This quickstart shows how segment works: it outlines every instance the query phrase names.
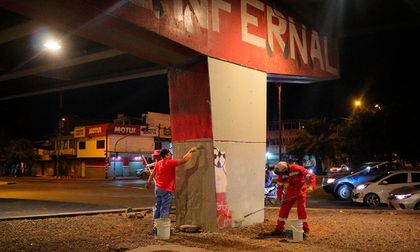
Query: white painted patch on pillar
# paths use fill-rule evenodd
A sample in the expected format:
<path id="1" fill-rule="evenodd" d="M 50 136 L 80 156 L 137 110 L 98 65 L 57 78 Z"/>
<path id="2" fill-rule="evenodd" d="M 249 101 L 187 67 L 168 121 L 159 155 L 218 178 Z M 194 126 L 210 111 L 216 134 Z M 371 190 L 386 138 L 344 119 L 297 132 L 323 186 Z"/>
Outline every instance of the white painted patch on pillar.
<path id="1" fill-rule="evenodd" d="M 264 179 L 266 132 L 266 73 L 258 71 L 212 58 L 208 58 L 212 119 L 213 141 L 214 147 L 224 152 L 225 156 L 227 205 L 232 216 L 232 226 L 238 226 L 264 222 L 264 217 Z"/>

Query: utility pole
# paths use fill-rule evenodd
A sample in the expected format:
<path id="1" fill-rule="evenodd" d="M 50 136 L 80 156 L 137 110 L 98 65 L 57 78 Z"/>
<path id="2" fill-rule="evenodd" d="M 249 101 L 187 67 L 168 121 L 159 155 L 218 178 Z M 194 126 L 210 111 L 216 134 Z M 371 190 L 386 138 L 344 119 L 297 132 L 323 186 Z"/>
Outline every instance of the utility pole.
<path id="1" fill-rule="evenodd" d="M 282 133 L 281 116 L 281 83 L 277 83 L 278 95 L 278 125 L 279 147 L 279 161 L 283 160 L 282 159 Z"/>
<path id="2" fill-rule="evenodd" d="M 62 98 L 62 93 L 60 93 L 59 96 L 59 103 L 58 122 L 58 134 L 56 148 L 56 177 L 58 178 L 62 175 L 61 172 L 61 166 L 60 162 L 61 162 L 60 158 L 61 152 L 62 130 L 63 125 L 64 127 L 64 121 L 62 117 L 62 109 L 63 105 Z"/>
<path id="3" fill-rule="evenodd" d="M 108 143 L 108 127 L 106 128 L 106 132 L 105 149 L 105 179 L 108 179 L 109 164 L 109 160 Z"/>

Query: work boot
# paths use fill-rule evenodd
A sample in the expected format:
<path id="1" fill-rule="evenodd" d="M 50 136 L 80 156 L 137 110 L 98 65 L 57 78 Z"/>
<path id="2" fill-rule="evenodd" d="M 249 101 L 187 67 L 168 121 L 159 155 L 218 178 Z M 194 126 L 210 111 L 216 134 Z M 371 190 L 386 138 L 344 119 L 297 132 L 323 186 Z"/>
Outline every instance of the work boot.
<path id="1" fill-rule="evenodd" d="M 280 238 L 284 238 L 286 237 L 285 232 L 283 232 L 277 229 L 274 230 L 270 232 L 263 233 L 259 236 L 262 236 L 264 238 L 273 237 Z"/>
<path id="2" fill-rule="evenodd" d="M 303 234 L 303 238 L 304 240 L 308 240 L 309 238 L 309 234 L 305 232 Z"/>

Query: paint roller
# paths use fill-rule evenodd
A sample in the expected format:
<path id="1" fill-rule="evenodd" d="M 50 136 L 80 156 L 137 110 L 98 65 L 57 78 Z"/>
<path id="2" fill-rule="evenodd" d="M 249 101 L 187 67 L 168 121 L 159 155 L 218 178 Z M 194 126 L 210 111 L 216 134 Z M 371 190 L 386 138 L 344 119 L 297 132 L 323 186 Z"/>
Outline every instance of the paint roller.
<path id="1" fill-rule="evenodd" d="M 259 209 L 250 213 L 249 213 L 245 215 L 241 218 L 236 220 L 234 220 L 234 227 L 238 227 L 242 226 L 242 222 L 248 217 L 257 213 L 264 210 L 266 208 L 263 208 Z"/>
<path id="2" fill-rule="evenodd" d="M 202 145 L 197 145 L 199 146 L 195 146 L 190 149 L 191 152 L 196 152 L 202 149 L 204 149 L 204 146 Z"/>

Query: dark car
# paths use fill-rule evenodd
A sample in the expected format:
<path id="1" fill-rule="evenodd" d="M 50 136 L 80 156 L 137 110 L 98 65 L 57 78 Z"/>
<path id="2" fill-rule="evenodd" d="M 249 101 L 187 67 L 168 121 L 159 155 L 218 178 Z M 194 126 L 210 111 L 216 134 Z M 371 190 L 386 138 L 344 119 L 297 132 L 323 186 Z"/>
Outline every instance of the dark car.
<path id="1" fill-rule="evenodd" d="M 352 191 L 355 187 L 355 185 L 372 180 L 379 177 L 385 173 L 392 170 L 398 169 L 398 164 L 396 163 L 386 161 L 384 162 L 369 162 L 364 164 L 360 167 L 350 172 L 344 172 L 332 174 L 323 178 L 322 183 L 323 188 L 326 193 L 331 193 L 338 198 L 343 200 L 347 200 L 351 199 Z"/>

